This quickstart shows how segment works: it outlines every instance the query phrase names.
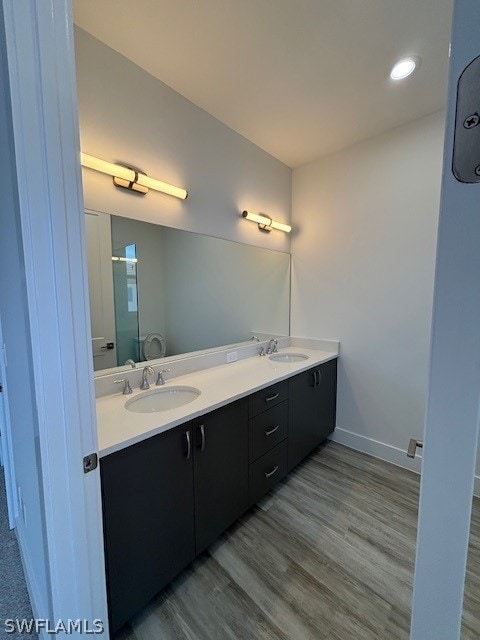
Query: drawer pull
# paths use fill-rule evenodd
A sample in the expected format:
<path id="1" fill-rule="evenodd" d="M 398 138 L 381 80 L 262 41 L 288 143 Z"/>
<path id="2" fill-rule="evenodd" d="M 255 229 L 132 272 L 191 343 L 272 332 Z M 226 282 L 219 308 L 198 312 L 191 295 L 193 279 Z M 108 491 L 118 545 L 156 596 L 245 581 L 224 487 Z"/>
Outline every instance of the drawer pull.
<path id="1" fill-rule="evenodd" d="M 279 429 L 279 425 L 276 426 L 269 430 L 267 430 L 263 433 L 265 433 L 265 436 L 269 436 L 273 434 Z"/>
<path id="2" fill-rule="evenodd" d="M 265 398 L 265 401 L 268 402 L 272 401 L 279 397 L 279 393 L 277 393 Z"/>
<path id="3" fill-rule="evenodd" d="M 271 477 L 277 472 L 279 468 L 277 464 L 270 472 L 265 472 L 265 478 L 267 478 L 267 479 Z"/>

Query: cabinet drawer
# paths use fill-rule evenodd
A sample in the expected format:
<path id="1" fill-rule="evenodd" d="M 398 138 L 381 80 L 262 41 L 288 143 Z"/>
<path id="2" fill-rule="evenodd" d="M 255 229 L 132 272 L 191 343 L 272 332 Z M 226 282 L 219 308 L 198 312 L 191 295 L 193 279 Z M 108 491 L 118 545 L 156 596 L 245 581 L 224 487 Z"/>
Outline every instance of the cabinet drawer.
<path id="1" fill-rule="evenodd" d="M 288 411 L 288 401 L 284 401 L 249 420 L 249 463 L 255 461 L 287 437 Z"/>
<path id="2" fill-rule="evenodd" d="M 283 381 L 264 389 L 249 396 L 249 418 L 253 417 L 288 399 L 288 381 Z"/>
<path id="3" fill-rule="evenodd" d="M 287 473 L 287 440 L 284 440 L 273 449 L 249 466 L 249 493 L 250 505 L 257 502 Z"/>

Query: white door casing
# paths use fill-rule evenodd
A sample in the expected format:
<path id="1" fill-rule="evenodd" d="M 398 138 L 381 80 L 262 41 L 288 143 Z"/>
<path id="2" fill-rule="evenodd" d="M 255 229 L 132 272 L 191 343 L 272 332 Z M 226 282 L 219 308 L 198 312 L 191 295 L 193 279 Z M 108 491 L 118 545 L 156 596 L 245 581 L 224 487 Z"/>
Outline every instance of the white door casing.
<path id="1" fill-rule="evenodd" d="M 84 474 L 82 460 L 84 455 L 96 451 L 97 445 L 86 264 L 85 237 L 75 76 L 72 9 L 70 0 L 44 0 L 37 2 L 1 0 L 4 13 L 20 216 L 21 231 L 24 248 L 28 311 L 31 336 L 34 386 L 38 412 L 39 434 L 53 619 L 103 619 L 107 626 L 107 614 L 99 470 Z"/>
<path id="2" fill-rule="evenodd" d="M 480 184 L 466 184 L 457 181 L 452 172 L 457 83 L 465 67 L 480 54 L 480 14 L 478 0 L 456 0 L 453 21 L 447 116 L 435 282 L 429 382 L 425 427 L 411 633 L 411 640 L 458 640 L 460 632 L 478 437 L 480 380 Z M 477 160 L 480 165 L 480 147 Z"/>

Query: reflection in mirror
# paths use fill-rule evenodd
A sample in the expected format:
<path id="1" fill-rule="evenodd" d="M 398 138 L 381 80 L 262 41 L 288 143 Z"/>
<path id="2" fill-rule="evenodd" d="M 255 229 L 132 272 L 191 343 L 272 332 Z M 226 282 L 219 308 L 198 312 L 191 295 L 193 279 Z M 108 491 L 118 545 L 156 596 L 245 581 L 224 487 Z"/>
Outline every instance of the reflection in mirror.
<path id="1" fill-rule="evenodd" d="M 289 334 L 290 272 L 290 254 L 284 253 L 99 212 L 86 211 L 88 266 L 94 367 L 96 371 L 125 365 L 129 361 L 140 362 L 248 341 L 254 336 L 284 336 Z"/>
<path id="2" fill-rule="evenodd" d="M 136 244 L 118 247 L 112 246 L 112 258 L 114 301 L 114 311 L 117 353 L 117 363 L 125 363 L 128 359 L 138 360 L 139 325 L 137 289 L 137 267 Z"/>

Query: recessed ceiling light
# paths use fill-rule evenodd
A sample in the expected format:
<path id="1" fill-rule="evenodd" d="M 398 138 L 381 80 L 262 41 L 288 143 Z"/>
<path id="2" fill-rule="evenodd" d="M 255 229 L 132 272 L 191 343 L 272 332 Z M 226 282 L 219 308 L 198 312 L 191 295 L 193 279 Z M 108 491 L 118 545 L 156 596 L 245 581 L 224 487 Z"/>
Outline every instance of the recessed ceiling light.
<path id="1" fill-rule="evenodd" d="M 410 57 L 399 60 L 394 66 L 391 71 L 390 75 L 391 79 L 396 80 L 403 79 L 409 76 L 419 67 L 421 63 L 421 59 L 417 57 Z"/>

